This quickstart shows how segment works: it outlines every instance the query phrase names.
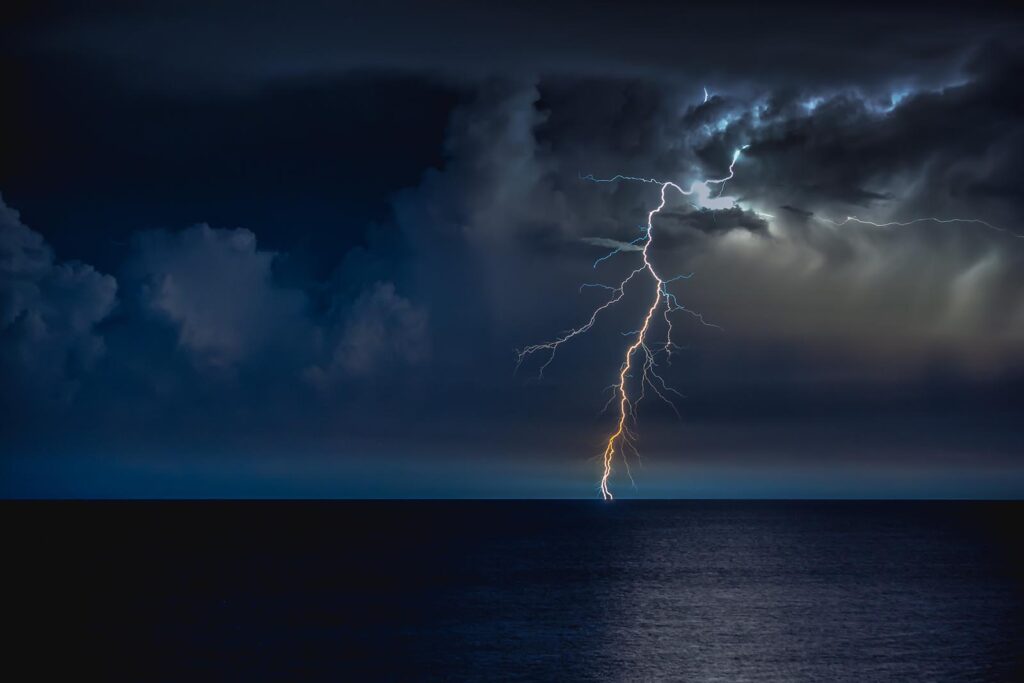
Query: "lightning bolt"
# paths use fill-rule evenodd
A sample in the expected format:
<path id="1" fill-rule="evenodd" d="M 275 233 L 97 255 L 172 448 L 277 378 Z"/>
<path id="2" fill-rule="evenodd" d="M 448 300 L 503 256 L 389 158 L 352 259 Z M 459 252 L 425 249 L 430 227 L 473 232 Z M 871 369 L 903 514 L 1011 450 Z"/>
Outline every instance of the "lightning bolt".
<path id="1" fill-rule="evenodd" d="M 598 178 L 592 175 L 580 175 L 581 180 L 596 183 L 632 182 L 659 185 L 660 202 L 648 212 L 646 224 L 640 227 L 642 234 L 632 241 L 617 243 L 614 249 L 594 262 L 594 268 L 619 253 L 639 251 L 643 262 L 615 286 L 599 283 L 585 283 L 579 289 L 597 288 L 609 291 L 611 295 L 592 311 L 585 323 L 550 341 L 527 346 L 517 351 L 517 368 L 531 355 L 546 352 L 548 356 L 538 371 L 540 378 L 555 358 L 561 346 L 590 331 L 602 313 L 623 300 L 628 285 L 641 277 L 647 277 L 652 285 L 651 298 L 639 328 L 623 334 L 632 339 L 625 351 L 615 383 L 605 389 L 613 391 L 604 409 L 617 404 L 618 415 L 615 427 L 608 436 L 601 456 L 602 465 L 599 487 L 603 500 L 614 500 L 609 484 L 616 461 L 620 459 L 632 482 L 627 451 L 639 459 L 636 436 L 631 427 L 637 420 L 636 408 L 649 390 L 679 414 L 668 394 L 681 395 L 669 386 L 657 371 L 659 354 L 663 352 L 669 364 L 674 347 L 672 313 L 685 312 L 703 325 L 720 329 L 718 325 L 706 321 L 701 314 L 682 305 L 668 287 L 671 283 L 692 277 L 692 273 L 666 278 L 659 274 L 651 259 L 651 248 L 655 239 L 654 219 L 667 205 L 669 190 L 691 199 L 691 204 L 699 209 L 719 210 L 739 206 L 735 198 L 722 196 L 727 182 L 734 177 L 734 168 L 745 146 L 734 151 L 726 177 L 695 181 L 687 190 L 673 182 L 638 176 L 616 175 L 609 178 Z M 839 227 L 852 223 L 876 227 L 902 227 L 928 222 L 943 224 L 961 223 L 978 225 L 1019 238 L 1024 236 L 980 219 L 924 217 L 905 221 L 876 222 L 847 215 L 841 222 L 823 217 L 817 220 Z M 666 332 L 663 343 L 653 349 L 650 341 L 651 329 L 660 310 Z M 630 379 L 639 374 L 638 390 L 631 394 Z M 754 211 L 762 219 L 774 219 L 771 214 Z M 717 186 L 718 195 L 712 198 L 712 186 Z M 710 96 L 705 88 L 705 102 Z"/>
<path id="2" fill-rule="evenodd" d="M 586 283 L 580 288 L 593 287 L 607 290 L 612 293 L 605 302 L 595 308 L 585 323 L 564 333 L 552 341 L 531 345 L 517 351 L 517 368 L 528 356 L 547 351 L 547 358 L 539 370 L 539 377 L 551 363 L 562 345 L 587 332 L 594 326 L 600 314 L 623 299 L 628 285 L 640 276 L 647 276 L 652 286 L 652 295 L 640 328 L 625 334 L 633 339 L 624 354 L 615 383 L 610 386 L 612 394 L 605 408 L 617 404 L 618 418 L 614 429 L 608 437 L 602 455 L 602 471 L 599 486 L 603 500 L 613 500 L 609 482 L 616 459 L 621 459 L 631 480 L 626 451 L 639 458 L 635 434 L 629 426 L 636 423 L 636 407 L 646 396 L 648 390 L 677 411 L 668 394 L 682 395 L 668 385 L 656 369 L 658 353 L 664 353 L 668 363 L 675 345 L 672 340 L 673 328 L 671 314 L 677 312 L 687 313 L 705 326 L 722 328 L 705 320 L 701 314 L 685 307 L 669 289 L 671 283 L 692 277 L 692 273 L 667 277 L 660 275 L 651 259 L 651 248 L 654 243 L 654 219 L 667 205 L 669 190 L 686 197 L 696 197 L 698 208 L 722 208 L 721 203 L 735 204 L 732 200 L 711 197 L 711 185 L 723 185 L 734 176 L 734 168 L 743 148 L 735 150 L 726 177 L 696 181 L 687 190 L 673 182 L 641 177 L 619 175 L 604 179 L 588 175 L 580 178 L 595 183 L 608 183 L 624 181 L 660 185 L 660 202 L 649 212 L 640 237 L 626 244 L 640 249 L 642 264 L 633 270 L 616 286 Z M 653 349 L 649 341 L 652 324 L 660 311 L 666 327 L 666 335 L 660 346 Z M 635 370 L 639 373 L 639 391 L 634 397 L 630 391 L 629 380 Z M 594 267 L 625 249 L 619 246 L 607 255 L 595 261 Z"/>
<path id="3" fill-rule="evenodd" d="M 957 223 L 981 225 L 995 231 L 1002 232 L 1017 238 L 1024 239 L 1024 235 L 995 225 L 984 220 L 972 218 L 949 218 L 927 217 L 917 218 L 906 221 L 875 222 L 848 215 L 841 222 L 826 218 L 819 219 L 829 224 L 840 227 L 849 223 L 854 223 L 882 228 L 893 227 L 904 227 L 916 224 L 929 222 L 940 224 L 953 224 Z"/>

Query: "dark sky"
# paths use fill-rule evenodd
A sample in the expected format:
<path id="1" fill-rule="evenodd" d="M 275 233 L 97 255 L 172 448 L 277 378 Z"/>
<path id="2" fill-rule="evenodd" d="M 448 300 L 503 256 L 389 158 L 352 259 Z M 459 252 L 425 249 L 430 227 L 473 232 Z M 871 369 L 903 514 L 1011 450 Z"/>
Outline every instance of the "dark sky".
<path id="1" fill-rule="evenodd" d="M 721 328 L 679 314 L 674 327 L 681 348 L 662 374 L 683 393 L 678 412 L 651 400 L 640 407 L 634 489 L 620 467 L 612 483 L 621 496 L 1022 497 L 1024 490 L 1024 139 L 1024 16 L 1006 4 L 858 3 L 847 6 L 653 3 L 295 3 L 35 3 L 3 7 L 0 26 L 4 99 L 0 175 L 0 496 L 593 497 L 601 447 L 615 416 L 600 411 L 646 300 L 638 289 L 560 353 L 539 380 L 540 357 L 516 367 L 516 350 L 583 323 L 607 293 L 580 283 L 616 283 L 639 262 L 634 250 L 592 266 L 613 244 L 631 241 L 658 199 L 657 184 L 586 182 L 581 176 L 628 175 L 690 183 L 724 175 L 735 150 L 744 149 L 724 193 L 736 206 L 716 211 L 673 199 L 656 221 L 658 268 L 694 276 L 672 285 L 680 301 Z M 928 217 L 984 220 L 882 227 L 843 221 L 849 215 L 879 224 Z"/>

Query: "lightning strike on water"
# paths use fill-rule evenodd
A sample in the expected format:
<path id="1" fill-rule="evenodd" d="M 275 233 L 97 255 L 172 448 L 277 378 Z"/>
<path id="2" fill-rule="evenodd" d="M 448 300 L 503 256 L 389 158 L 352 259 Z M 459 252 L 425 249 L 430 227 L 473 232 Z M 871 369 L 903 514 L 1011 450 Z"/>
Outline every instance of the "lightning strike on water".
<path id="1" fill-rule="evenodd" d="M 648 390 L 676 410 L 667 394 L 680 395 L 666 383 L 657 371 L 657 354 L 664 353 L 668 363 L 675 345 L 672 339 L 673 329 L 671 313 L 685 312 L 705 326 L 722 328 L 705 320 L 701 314 L 682 305 L 669 289 L 671 283 L 692 277 L 692 272 L 665 278 L 659 274 L 651 260 L 650 250 L 654 240 L 654 218 L 666 205 L 669 190 L 696 199 L 695 206 L 708 209 L 730 208 L 735 205 L 735 199 L 726 197 L 711 197 L 711 185 L 723 185 L 734 176 L 734 168 L 742 150 L 737 148 L 732 158 L 727 177 L 694 182 L 688 190 L 675 183 L 648 178 L 618 175 L 607 179 L 596 178 L 592 175 L 580 176 L 585 180 L 597 183 L 628 181 L 660 185 L 660 203 L 649 212 L 640 237 L 626 244 L 635 247 L 641 246 L 642 265 L 631 271 L 617 286 L 587 283 L 579 288 L 599 288 L 611 292 L 611 296 L 593 311 L 586 323 L 570 330 L 551 341 L 525 347 L 517 352 L 518 365 L 534 353 L 546 351 L 549 355 L 538 371 L 541 377 L 561 346 L 572 339 L 589 331 L 601 313 L 624 298 L 627 285 L 644 272 L 649 275 L 653 288 L 651 299 L 639 329 L 624 334 L 634 339 L 626 350 L 619 369 L 617 382 L 609 387 L 613 392 L 605 408 L 617 402 L 618 418 L 615 428 L 607 439 L 602 456 L 602 474 L 600 480 L 600 490 L 603 500 L 613 499 L 609 484 L 616 458 L 620 457 L 629 475 L 629 466 L 625 455 L 627 451 L 640 457 L 630 425 L 636 421 L 636 407 L 645 397 Z M 652 322 L 660 310 L 666 325 L 666 336 L 659 346 L 652 349 L 649 337 Z M 636 363 L 639 370 L 639 393 L 633 397 L 627 384 Z M 594 267 L 623 250 L 619 247 L 595 261 Z"/>
<path id="2" fill-rule="evenodd" d="M 693 207 L 715 211 L 738 206 L 737 198 L 723 195 L 726 183 L 734 177 L 734 168 L 745 146 L 735 150 L 726 177 L 694 181 L 687 190 L 673 182 L 637 176 L 618 175 L 608 178 L 597 178 L 592 175 L 579 175 L 582 180 L 595 183 L 633 182 L 659 185 L 661 201 L 648 214 L 646 225 L 640 226 L 641 235 L 630 242 L 600 241 L 590 237 L 589 243 L 615 246 L 611 251 L 593 262 L 594 269 L 618 253 L 637 251 L 642 255 L 642 263 L 617 284 L 587 283 L 581 285 L 580 292 L 588 288 L 602 289 L 612 293 L 606 301 L 593 310 L 585 323 L 564 333 L 552 341 L 531 345 L 517 351 L 517 368 L 529 356 L 541 352 L 549 354 L 538 371 L 541 378 L 562 345 L 587 332 L 594 326 L 600 314 L 623 299 L 628 285 L 639 276 L 646 273 L 653 285 L 651 298 L 639 328 L 621 334 L 632 339 L 624 354 L 615 383 L 606 388 L 613 391 L 604 409 L 617 403 L 618 419 L 604 446 L 599 490 L 604 501 L 614 499 L 609 484 L 616 458 L 620 458 L 628 476 L 633 481 L 626 452 L 640 458 L 631 426 L 636 424 L 636 408 L 649 390 L 675 410 L 675 405 L 666 394 L 681 395 L 669 386 L 656 370 L 658 354 L 663 353 L 670 364 L 673 349 L 678 347 L 672 340 L 673 329 L 671 313 L 684 312 L 703 325 L 720 329 L 719 325 L 706 321 L 702 314 L 682 305 L 668 287 L 671 283 L 692 277 L 692 273 L 666 278 L 661 276 L 652 263 L 650 250 L 654 240 L 654 217 L 664 209 L 669 190 L 689 198 Z M 980 225 L 1024 240 L 1024 236 L 980 219 L 923 217 L 905 221 L 876 222 L 848 216 L 840 221 L 824 218 L 815 219 L 837 227 L 851 223 L 882 228 L 901 227 L 928 222 L 943 224 L 959 223 Z M 664 341 L 653 349 L 649 339 L 652 323 L 660 310 L 665 323 L 666 335 Z M 639 392 L 633 397 L 627 381 L 633 377 L 634 367 L 639 369 Z M 752 211 L 762 219 L 775 219 L 773 215 L 758 211 Z M 712 197 L 712 185 L 717 185 L 717 195 Z M 704 102 L 711 97 L 705 87 Z"/>

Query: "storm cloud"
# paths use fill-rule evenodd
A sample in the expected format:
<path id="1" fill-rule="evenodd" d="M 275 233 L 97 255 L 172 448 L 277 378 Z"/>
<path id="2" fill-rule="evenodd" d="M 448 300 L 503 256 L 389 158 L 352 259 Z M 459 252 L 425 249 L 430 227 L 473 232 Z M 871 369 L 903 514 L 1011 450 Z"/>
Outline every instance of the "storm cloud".
<path id="1" fill-rule="evenodd" d="M 928 472 L 934 459 L 955 470 L 983 462 L 994 474 L 1024 481 L 1019 430 L 1014 426 L 1024 379 L 1024 96 L 1017 82 L 1024 65 L 1020 16 L 982 4 L 968 15 L 952 7 L 886 6 L 886 26 L 870 3 L 835 14 L 788 3 L 771 11 L 740 5 L 707 7 L 527 5 L 385 5 L 342 10 L 299 8 L 282 22 L 272 6 L 183 6 L 170 22 L 153 5 L 110 8 L 84 16 L 71 7 L 21 11 L 9 25 L 6 56 L 18 70 L 11 114 L 26 132 L 0 173 L 7 202 L 32 217 L 30 230 L 7 204 L 0 207 L 0 323 L 4 403 L 39 418 L 6 424 L 7 455 L 30 473 L 41 451 L 63 450 L 45 431 L 60 419 L 62 442 L 93 443 L 101 472 L 104 452 L 162 452 L 188 434 L 189 454 L 232 452 L 335 452 L 384 469 L 399 456 L 424 463 L 480 457 L 526 469 L 580 458 L 605 423 L 596 418 L 648 285 L 642 283 L 537 378 L 537 363 L 516 364 L 515 350 L 580 324 L 608 292 L 582 284 L 615 285 L 637 265 L 645 222 L 667 180 L 694 194 L 666 191 L 666 208 L 654 218 L 650 256 L 678 299 L 693 314 L 677 313 L 675 338 L 682 346 L 665 372 L 684 394 L 682 426 L 664 406 L 644 407 L 645 446 L 668 473 L 691 463 L 725 468 L 783 461 Z M 54 66 L 70 56 L 76 67 L 68 73 Z"/>

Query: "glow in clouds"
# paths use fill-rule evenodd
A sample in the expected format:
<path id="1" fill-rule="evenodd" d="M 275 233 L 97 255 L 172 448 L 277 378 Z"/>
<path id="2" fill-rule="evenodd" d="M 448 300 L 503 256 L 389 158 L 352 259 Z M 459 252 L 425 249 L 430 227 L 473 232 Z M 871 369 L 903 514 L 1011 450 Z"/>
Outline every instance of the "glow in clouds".
<path id="1" fill-rule="evenodd" d="M 706 321 L 701 314 L 683 306 L 669 288 L 669 284 L 692 277 L 692 273 L 663 278 L 652 263 L 650 249 L 655 239 L 654 218 L 666 205 L 670 191 L 686 197 L 695 208 L 712 211 L 739 208 L 737 197 L 723 195 L 726 183 L 734 177 L 734 168 L 745 146 L 734 152 L 727 174 L 724 178 L 695 181 L 686 190 L 676 183 L 649 178 L 620 175 L 602 179 L 592 175 L 580 176 L 584 180 L 596 183 L 633 182 L 660 185 L 660 203 L 649 212 L 640 237 L 626 243 L 600 238 L 586 238 L 587 243 L 613 247 L 612 251 L 594 262 L 594 268 L 617 254 L 639 252 L 643 263 L 617 284 L 586 283 L 579 289 L 594 288 L 606 290 L 611 294 L 607 300 L 592 311 L 586 322 L 551 341 L 528 346 L 517 351 L 517 368 L 530 355 L 547 351 L 547 357 L 539 369 L 540 377 L 551 363 L 562 345 L 587 332 L 595 325 L 600 314 L 623 299 L 628 285 L 645 278 L 652 287 L 651 298 L 637 329 L 624 334 L 632 340 L 626 349 L 614 384 L 607 387 L 613 392 L 604 409 L 614 404 L 618 407 L 617 421 L 605 443 L 599 487 L 603 500 L 614 499 L 608 484 L 616 462 L 621 460 L 631 481 L 627 451 L 639 458 L 635 434 L 630 427 L 636 424 L 636 408 L 649 391 L 676 410 L 667 393 L 677 394 L 657 372 L 659 354 L 669 359 L 676 345 L 672 342 L 673 327 L 671 313 L 684 312 L 706 326 L 719 327 Z M 950 218 L 924 217 L 905 221 L 875 222 L 848 215 L 841 221 L 817 217 L 813 219 L 838 227 L 851 223 L 882 228 L 929 222 L 942 224 L 951 223 L 976 224 L 1020 238 L 1024 236 L 975 218 Z M 652 325 L 659 313 L 665 324 L 665 338 L 652 348 L 651 335 Z M 893 93 L 892 108 L 896 108 L 907 92 Z M 809 112 L 818 107 L 824 99 L 817 98 L 808 102 Z M 770 214 L 752 211 L 763 220 L 775 218 Z M 704 88 L 704 102 L 709 100 L 709 92 Z"/>

